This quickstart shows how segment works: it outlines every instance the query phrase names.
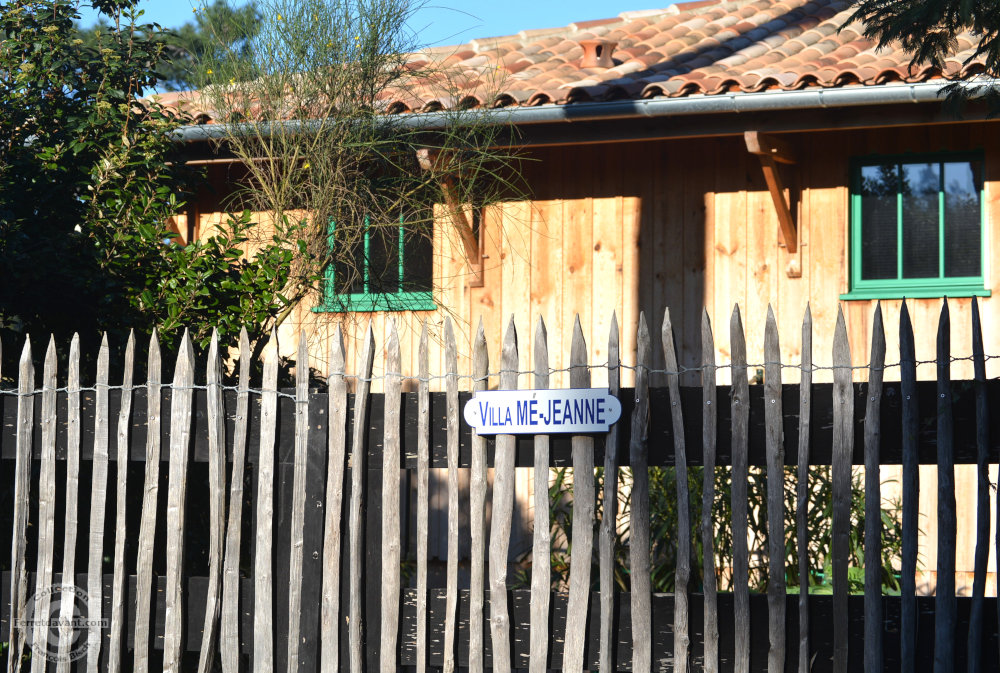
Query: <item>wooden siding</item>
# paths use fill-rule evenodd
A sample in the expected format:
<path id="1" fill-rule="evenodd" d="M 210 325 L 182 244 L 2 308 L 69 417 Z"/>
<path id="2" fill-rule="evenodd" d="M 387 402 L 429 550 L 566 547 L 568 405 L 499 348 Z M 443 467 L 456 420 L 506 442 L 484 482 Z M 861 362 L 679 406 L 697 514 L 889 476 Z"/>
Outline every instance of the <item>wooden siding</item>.
<path id="1" fill-rule="evenodd" d="M 430 369 L 443 371 L 443 327 L 446 316 L 455 320 L 461 376 L 471 373 L 470 348 L 480 319 L 485 325 L 490 363 L 500 362 L 500 334 L 512 314 L 519 331 L 520 371 L 532 370 L 532 328 L 540 315 L 548 326 L 550 367 L 560 369 L 569 365 L 569 339 L 576 314 L 580 315 L 592 365 L 607 362 L 606 344 L 611 311 L 616 311 L 621 325 L 623 365 L 634 365 L 639 312 L 658 325 L 668 305 L 675 325 L 679 364 L 696 368 L 701 361 L 700 320 L 704 305 L 714 326 L 727 325 L 734 303 L 744 310 L 751 378 L 763 364 L 764 316 L 772 305 L 781 334 L 795 334 L 808 301 L 813 315 L 813 359 L 818 366 L 830 366 L 837 309 L 843 306 L 854 366 L 867 364 L 874 301 L 840 301 L 848 280 L 848 184 L 850 159 L 856 155 L 979 150 L 985 151 L 986 283 L 994 295 L 981 299 L 986 355 L 1000 355 L 1000 275 L 991 268 L 991 260 L 1000 260 L 1000 236 L 994 235 L 1000 204 L 1000 125 L 981 122 L 889 129 L 786 133 L 798 156 L 798 164 L 780 169 L 798 189 L 797 209 L 801 249 L 801 278 L 790 278 L 785 270 L 790 255 L 779 245 L 777 217 L 756 158 L 747 153 L 742 137 L 701 138 L 533 149 L 523 164 L 525 182 L 532 190 L 531 200 L 497 206 L 484 215 L 484 286 L 470 289 L 463 248 L 442 210 L 434 236 L 437 312 L 328 315 L 303 306 L 282 327 L 282 355 L 294 356 L 295 336 L 302 329 L 311 337 L 311 365 L 324 373 L 326 346 L 339 323 L 345 331 L 348 363 L 355 364 L 360 354 L 352 351 L 371 319 L 378 348 L 385 344 L 390 319 L 398 322 L 404 376 L 415 372 L 420 323 L 428 321 L 431 336 Z M 936 566 L 933 522 L 936 505 L 935 473 L 921 470 L 921 566 Z M 952 299 L 951 340 L 955 356 L 971 355 L 970 301 Z M 914 325 L 936 325 L 940 299 L 909 300 Z M 221 178 L 217 167 L 212 182 L 215 196 L 199 205 L 200 229 L 217 220 Z M 935 330 L 917 329 L 916 360 L 934 360 Z M 897 334 L 901 301 L 881 302 L 887 333 Z M 975 493 L 976 475 L 971 465 L 956 469 L 957 492 Z M 716 360 L 724 366 L 730 360 L 729 330 L 716 328 Z M 789 337 L 781 341 L 782 362 L 799 363 L 801 343 Z M 899 481 L 898 467 L 882 466 L 886 498 Z M 975 518 L 959 512 L 959 534 L 965 540 L 974 535 Z M 972 378 L 972 362 L 958 361 L 952 365 L 952 378 Z M 899 362 L 898 340 L 888 339 L 887 364 Z M 972 570 L 971 545 L 969 551 L 958 555 L 958 570 Z M 934 379 L 934 364 L 918 365 L 918 379 Z M 1000 360 L 987 360 L 987 377 L 1000 376 Z M 700 385 L 697 371 L 681 376 L 681 385 Z M 662 349 L 653 347 L 653 369 L 664 368 Z M 567 373 L 553 374 L 552 387 L 569 386 Z M 787 368 L 782 375 L 784 383 L 798 383 L 798 371 Z M 622 369 L 622 386 L 634 386 L 633 371 Z M 815 382 L 832 382 L 830 370 L 816 371 Z M 606 385 L 606 372 L 596 369 L 593 385 Z M 899 380 L 899 367 L 888 368 L 885 380 Z M 729 368 L 718 369 L 719 383 L 729 383 Z M 665 386 L 665 376 L 653 373 L 651 386 Z M 382 375 L 382 357 L 376 359 L 374 375 Z M 866 370 L 857 369 L 853 380 L 865 381 Z M 530 493 L 518 493 L 518 502 L 530 503 Z M 520 376 L 519 387 L 530 386 L 530 377 Z M 436 380 L 431 390 L 444 390 L 443 380 Z M 415 383 L 404 380 L 404 390 L 415 390 Z"/>

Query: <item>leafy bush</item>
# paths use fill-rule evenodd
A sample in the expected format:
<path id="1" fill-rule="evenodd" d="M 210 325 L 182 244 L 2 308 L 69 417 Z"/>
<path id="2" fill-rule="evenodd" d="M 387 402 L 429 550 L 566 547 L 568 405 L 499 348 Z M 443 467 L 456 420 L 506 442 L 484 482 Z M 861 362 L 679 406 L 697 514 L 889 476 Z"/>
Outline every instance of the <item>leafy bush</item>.
<path id="1" fill-rule="evenodd" d="M 295 222 L 276 229 L 277 236 L 247 253 L 249 214 L 228 219 L 208 240 L 180 244 L 171 218 L 184 210 L 184 195 L 199 175 L 185 167 L 171 134 L 189 119 L 142 97 L 159 82 L 154 65 L 163 57 L 164 35 L 158 25 L 142 23 L 136 0 L 94 1 L 106 24 L 84 41 L 75 29 L 79 4 L 62 0 L 14 0 L 0 6 L 0 181 L 0 331 L 13 332 L 17 342 L 29 331 L 37 339 L 52 332 L 62 348 L 79 331 L 84 355 L 94 354 L 102 331 L 120 349 L 130 328 L 147 335 L 156 327 L 168 348 L 177 342 L 185 325 L 194 326 L 197 345 L 205 346 L 216 324 L 225 343 L 233 343 L 244 325 L 258 341 L 286 305 L 284 290 L 294 247 Z"/>
<path id="2" fill-rule="evenodd" d="M 649 469 L 651 523 L 650 530 L 652 587 L 655 592 L 673 592 L 677 542 L 677 510 L 675 472 L 674 467 L 654 467 Z M 829 466 L 812 466 L 809 470 L 809 491 L 807 515 L 809 538 L 810 593 L 831 593 L 832 489 Z M 551 563 L 554 589 L 564 590 L 568 587 L 572 532 L 572 468 L 553 469 L 549 492 L 552 541 Z M 767 476 L 762 468 L 751 468 L 748 480 L 749 579 L 751 591 L 765 592 L 768 584 L 767 545 Z M 715 497 L 713 505 L 714 549 L 716 573 L 722 588 L 728 588 L 731 582 L 732 544 L 731 517 L 731 467 L 717 467 L 715 477 Z M 862 593 L 864 588 L 864 563 L 863 534 L 865 523 L 865 497 L 861 468 L 855 468 L 852 477 L 851 515 L 848 577 L 851 593 Z M 882 504 L 882 593 L 899 593 L 899 580 L 894 567 L 902 550 L 901 509 L 897 502 L 887 501 Z M 796 467 L 786 467 L 783 474 L 784 500 L 785 579 L 789 593 L 797 593 L 799 586 L 798 550 L 796 540 Z M 632 475 L 630 468 L 619 471 L 619 521 L 616 534 L 614 579 L 619 589 L 629 591 L 628 546 Z M 690 591 L 701 591 L 703 549 L 700 530 L 703 467 L 691 467 L 688 471 L 692 551 Z M 603 508 L 603 468 L 595 470 L 595 483 L 598 495 L 595 541 Z M 597 590 L 598 546 L 595 542 L 592 579 Z"/>

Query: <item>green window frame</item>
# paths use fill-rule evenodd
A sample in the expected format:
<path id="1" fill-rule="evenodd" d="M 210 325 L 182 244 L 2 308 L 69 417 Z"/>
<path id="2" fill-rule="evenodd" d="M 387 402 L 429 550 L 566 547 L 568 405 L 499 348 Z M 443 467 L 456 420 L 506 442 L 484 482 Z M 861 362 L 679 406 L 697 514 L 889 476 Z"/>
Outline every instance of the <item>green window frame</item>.
<path id="1" fill-rule="evenodd" d="M 982 151 L 859 157 L 851 161 L 850 204 L 849 290 L 841 299 L 881 299 L 989 296 L 991 292 L 985 288 L 986 226 Z M 966 203 L 964 218 L 955 200 L 971 195 L 978 200 L 978 220 L 968 215 L 970 205 Z M 978 237 L 978 251 L 960 243 L 971 236 Z M 936 211 L 936 215 L 925 205 L 936 202 Z M 949 208 L 958 213 L 948 222 Z M 949 273 L 949 266 L 959 267 L 959 273 Z"/>
<path id="2" fill-rule="evenodd" d="M 392 291 L 381 291 L 382 284 L 373 275 L 372 262 L 374 229 L 366 217 L 359 262 L 362 285 L 361 292 L 338 292 L 336 264 L 329 263 L 324 271 L 323 299 L 321 304 L 313 308 L 313 312 L 324 312 L 431 311 L 438 309 L 431 290 L 407 290 L 405 285 L 413 283 L 407 276 L 407 258 L 415 256 L 406 247 L 407 231 L 405 216 L 400 215 L 396 254 L 397 266 L 396 289 Z M 335 223 L 331 221 L 328 231 L 328 245 L 332 248 L 336 244 Z M 428 287 L 432 279 L 426 278 Z"/>

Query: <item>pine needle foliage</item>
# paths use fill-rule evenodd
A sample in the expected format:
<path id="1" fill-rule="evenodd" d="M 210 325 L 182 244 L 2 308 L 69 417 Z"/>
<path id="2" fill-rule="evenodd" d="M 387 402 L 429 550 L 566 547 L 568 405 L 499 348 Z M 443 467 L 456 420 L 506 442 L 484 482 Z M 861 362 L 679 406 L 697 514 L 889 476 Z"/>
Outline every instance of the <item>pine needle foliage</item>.
<path id="1" fill-rule="evenodd" d="M 406 222 L 404 246 L 412 246 L 417 238 L 461 235 L 442 212 L 448 198 L 470 210 L 484 208 L 519 194 L 517 156 L 510 148 L 507 114 L 488 106 L 502 85 L 496 67 L 455 73 L 444 63 L 447 53 L 421 51 L 418 36 L 407 27 L 420 4 L 411 0 L 263 0 L 256 7 L 261 19 L 247 53 L 229 52 L 203 64 L 204 100 L 227 129 L 220 150 L 233 154 L 243 165 L 247 174 L 230 207 L 270 214 L 274 229 L 283 237 L 293 230 L 299 250 L 289 282 L 289 310 L 308 296 L 319 302 L 329 267 L 335 268 L 337 288 L 358 286 L 366 267 L 359 253 L 362 237 L 400 229 L 400 221 Z M 459 85 L 478 80 L 476 96 L 487 104 L 473 111 L 446 104 L 433 113 L 411 112 L 394 114 L 394 102 L 407 101 L 411 110 L 421 109 L 419 91 L 434 90 L 439 100 L 457 100 Z M 383 291 L 377 277 L 365 276 L 373 294 Z M 435 118 L 433 130 L 414 120 Z M 218 32 L 240 32 L 230 26 L 217 26 Z M 347 305 L 326 308 L 347 310 Z"/>

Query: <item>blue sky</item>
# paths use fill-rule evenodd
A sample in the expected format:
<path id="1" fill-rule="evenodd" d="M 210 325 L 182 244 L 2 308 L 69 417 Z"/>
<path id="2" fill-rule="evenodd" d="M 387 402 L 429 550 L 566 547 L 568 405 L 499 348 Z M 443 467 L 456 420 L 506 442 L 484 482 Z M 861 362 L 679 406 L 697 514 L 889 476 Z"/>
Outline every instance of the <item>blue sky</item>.
<path id="1" fill-rule="evenodd" d="M 548 0 L 505 0 L 501 2 L 458 0 L 431 0 L 416 14 L 411 28 L 419 32 L 421 42 L 430 45 L 442 45 L 463 43 L 475 38 L 511 34 L 523 29 L 544 28 L 562 26 L 578 21 L 608 18 L 621 12 L 669 6 L 669 0 L 647 3 L 637 0 L 622 4 L 584 0 L 571 3 L 555 2 Z M 139 4 L 146 12 L 146 18 L 168 28 L 179 27 L 191 19 L 194 4 L 188 0 L 147 0 Z M 81 10 L 83 26 L 96 22 L 96 13 L 85 5 Z"/>

